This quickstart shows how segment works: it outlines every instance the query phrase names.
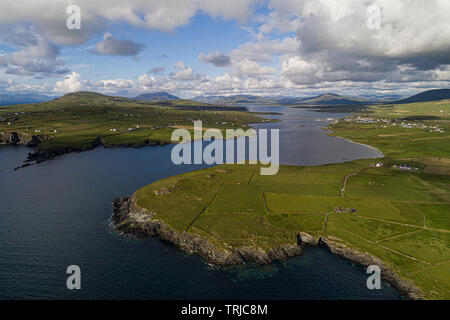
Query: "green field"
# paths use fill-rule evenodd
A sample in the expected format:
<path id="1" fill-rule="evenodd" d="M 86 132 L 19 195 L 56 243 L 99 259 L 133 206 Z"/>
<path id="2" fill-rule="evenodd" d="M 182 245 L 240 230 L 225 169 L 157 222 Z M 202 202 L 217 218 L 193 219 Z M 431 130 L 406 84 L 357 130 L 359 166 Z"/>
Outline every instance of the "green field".
<path id="1" fill-rule="evenodd" d="M 450 177 L 448 173 L 450 166 L 450 149 L 448 141 L 449 118 L 448 113 L 450 104 L 441 102 L 390 107 L 382 106 L 373 107 L 370 117 L 378 119 L 397 119 L 398 113 L 422 119 L 406 121 L 442 127 L 443 132 L 431 132 L 417 128 L 412 129 L 394 126 L 385 128 L 379 123 L 358 123 L 354 121 L 342 121 L 331 126 L 334 134 L 377 147 L 386 155 L 381 168 L 370 165 L 381 160 L 359 160 L 346 163 L 309 167 L 281 166 L 278 174 L 273 176 L 260 176 L 258 166 L 244 165 L 224 165 L 168 178 L 149 185 L 137 191 L 135 196 L 139 205 L 146 208 L 179 232 L 197 233 L 210 239 L 212 243 L 229 248 L 251 245 L 266 250 L 280 245 L 294 243 L 298 232 L 306 232 L 312 235 L 329 237 L 361 252 L 367 252 L 381 259 L 399 275 L 421 289 L 425 297 L 431 299 L 450 299 Z M 398 169 L 401 164 L 407 164 L 417 169 Z"/>
<path id="2" fill-rule="evenodd" d="M 217 128 L 221 130 L 228 128 L 246 128 L 247 123 L 254 123 L 264 121 L 261 117 L 230 107 L 221 107 L 184 100 L 153 102 L 139 101 L 118 97 L 112 97 L 90 92 L 78 92 L 44 103 L 0 107 L 0 133 L 19 132 L 17 133 L 37 136 L 43 142 L 37 147 L 37 151 L 51 152 L 70 148 L 80 150 L 89 149 L 97 140 L 107 146 L 126 146 L 137 147 L 149 144 L 163 144 L 171 142 L 171 134 L 176 127 L 193 126 L 193 120 L 203 120 L 203 128 Z"/>
<path id="3" fill-rule="evenodd" d="M 148 185 L 135 193 L 138 204 L 147 209 L 176 231 L 201 234 L 219 247 L 236 248 L 249 245 L 266 250 L 286 244 L 295 243 L 298 232 L 306 232 L 316 237 L 329 237 L 361 252 L 367 252 L 381 259 L 399 275 L 423 290 L 425 298 L 450 299 L 450 165 L 450 100 L 418 104 L 379 106 L 369 106 L 370 112 L 359 116 L 350 116 L 329 126 L 331 134 L 376 147 L 386 155 L 384 159 L 365 160 L 311 167 L 281 166 L 278 175 L 261 177 L 258 166 L 244 165 L 225 165 L 171 177 Z M 225 107 L 216 109 L 212 106 L 184 100 L 165 102 L 144 102 L 90 93 L 75 93 L 46 103 L 0 107 L 0 133 L 14 132 L 38 136 L 42 142 L 36 149 L 48 151 L 70 148 L 81 150 L 92 147 L 96 140 L 107 146 L 138 146 L 169 143 L 173 129 L 183 127 L 191 130 L 193 120 L 202 120 L 204 128 L 244 128 L 250 123 L 267 121 L 252 114 Z M 382 167 L 371 166 L 378 161 L 384 162 Z M 410 165 L 413 169 L 399 169 L 404 164 Z"/>

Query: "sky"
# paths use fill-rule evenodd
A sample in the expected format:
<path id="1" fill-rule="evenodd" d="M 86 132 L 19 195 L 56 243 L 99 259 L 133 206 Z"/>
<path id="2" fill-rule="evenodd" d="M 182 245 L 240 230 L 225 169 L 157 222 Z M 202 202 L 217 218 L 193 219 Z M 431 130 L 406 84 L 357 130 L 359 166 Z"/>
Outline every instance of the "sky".
<path id="1" fill-rule="evenodd" d="M 405 96 L 429 89 L 450 88 L 450 0 L 225 0 L 21 0 L 0 2 L 0 93 L 37 93 L 55 96 L 82 90 L 132 97 L 142 93 L 164 91 L 186 98 L 203 95 L 231 95 L 236 94 L 308 96 L 329 92 L 355 96 Z"/>

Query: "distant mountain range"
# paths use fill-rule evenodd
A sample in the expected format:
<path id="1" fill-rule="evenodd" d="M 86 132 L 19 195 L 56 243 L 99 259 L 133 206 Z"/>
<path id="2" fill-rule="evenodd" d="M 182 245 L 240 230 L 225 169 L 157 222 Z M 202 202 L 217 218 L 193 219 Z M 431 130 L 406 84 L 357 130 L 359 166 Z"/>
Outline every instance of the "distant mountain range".
<path id="1" fill-rule="evenodd" d="M 332 93 L 327 93 L 311 97 L 268 96 L 244 95 L 220 96 L 198 96 L 188 100 L 184 100 L 174 95 L 164 92 L 144 93 L 133 98 L 115 97 L 92 92 L 79 92 L 68 94 L 60 98 L 45 95 L 35 94 L 0 94 L 0 105 L 9 105 L 44 102 L 53 100 L 56 103 L 73 99 L 79 101 L 96 101 L 96 103 L 134 101 L 134 100 L 150 102 L 166 101 L 169 105 L 174 106 L 180 104 L 187 106 L 190 100 L 198 108 L 198 103 L 229 106 L 250 105 L 271 105 L 294 106 L 317 106 L 322 107 L 345 106 L 361 106 L 375 104 L 400 104 L 443 100 L 450 99 L 450 89 L 439 89 L 435 90 L 429 90 L 401 100 L 397 95 L 384 96 L 382 97 L 371 95 L 372 96 L 356 97 L 345 96 Z"/>
<path id="2" fill-rule="evenodd" d="M 38 94 L 1 94 L 0 92 L 0 105 L 12 105 L 19 104 L 32 103 L 36 103 L 48 101 L 57 98 L 54 96 L 50 96 Z"/>
<path id="3" fill-rule="evenodd" d="M 355 106 L 392 103 L 398 104 L 403 103 L 434 101 L 446 99 L 450 99 L 450 89 L 439 89 L 426 91 L 405 99 L 400 99 L 399 95 L 390 95 L 381 97 L 373 95 L 372 96 L 356 97 L 344 96 L 332 93 L 327 93 L 312 97 L 302 97 L 268 96 L 240 95 L 224 96 L 200 96 L 192 98 L 192 100 L 205 103 L 228 105 L 285 105 L 308 106 Z"/>
<path id="4" fill-rule="evenodd" d="M 343 96 L 331 93 L 327 93 L 318 96 L 301 98 L 297 97 L 276 96 L 268 97 L 249 95 L 235 95 L 226 97 L 222 96 L 193 97 L 193 100 L 206 103 L 222 104 L 226 105 L 241 104 L 268 105 L 316 105 L 320 106 L 335 105 L 351 105 L 372 104 L 375 102 L 366 99 Z"/>
<path id="5" fill-rule="evenodd" d="M 145 93 L 137 96 L 132 99 L 146 101 L 154 101 L 173 100 L 179 100 L 180 98 L 174 95 L 172 95 L 166 92 L 156 92 L 152 93 Z"/>

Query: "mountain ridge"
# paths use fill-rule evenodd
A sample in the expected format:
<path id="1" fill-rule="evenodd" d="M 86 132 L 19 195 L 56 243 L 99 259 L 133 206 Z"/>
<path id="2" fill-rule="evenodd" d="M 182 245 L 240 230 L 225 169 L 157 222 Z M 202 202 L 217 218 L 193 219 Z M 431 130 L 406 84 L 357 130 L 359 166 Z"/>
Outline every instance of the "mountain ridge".
<path id="1" fill-rule="evenodd" d="M 154 92 L 141 94 L 137 96 L 132 98 L 132 99 L 136 100 L 147 101 L 154 101 L 173 100 L 179 100 L 181 99 L 177 96 L 161 91 L 163 92 Z"/>

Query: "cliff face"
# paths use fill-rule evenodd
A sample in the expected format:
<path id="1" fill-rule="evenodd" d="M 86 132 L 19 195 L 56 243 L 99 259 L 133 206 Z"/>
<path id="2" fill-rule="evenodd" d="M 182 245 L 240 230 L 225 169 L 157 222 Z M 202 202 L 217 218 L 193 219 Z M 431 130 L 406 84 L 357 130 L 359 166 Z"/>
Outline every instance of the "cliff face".
<path id="1" fill-rule="evenodd" d="M 142 239 L 152 236 L 157 236 L 161 239 L 170 243 L 176 246 L 188 254 L 194 254 L 198 256 L 208 263 L 220 266 L 227 266 L 244 264 L 246 262 L 251 262 L 257 264 L 266 264 L 276 260 L 284 260 L 292 256 L 300 255 L 303 250 L 303 244 L 299 243 L 295 243 L 278 248 L 274 248 L 267 251 L 261 249 L 248 246 L 235 249 L 221 248 L 213 244 L 207 239 L 199 235 L 185 232 L 176 232 L 160 220 L 156 219 L 154 215 L 136 204 L 133 198 L 119 198 L 113 201 L 113 207 L 112 224 L 118 232 L 124 235 L 132 235 Z"/>
<path id="2" fill-rule="evenodd" d="M 132 143 L 128 144 L 109 144 L 99 137 L 95 138 L 84 146 L 80 147 L 73 147 L 69 145 L 56 148 L 48 149 L 39 147 L 44 143 L 49 141 L 49 137 L 44 134 L 42 135 L 34 135 L 29 133 L 13 132 L 0 132 L 0 144 L 13 145 L 19 145 L 37 149 L 32 152 L 28 153 L 27 159 L 25 160 L 23 165 L 16 168 L 16 170 L 31 165 L 31 162 L 39 163 L 51 159 L 55 157 L 74 152 L 81 152 L 93 149 L 102 145 L 106 148 L 125 147 L 133 147 L 154 146 L 163 146 L 167 144 L 166 142 L 155 140 L 147 140 L 144 144 L 138 145 Z"/>
<path id="3" fill-rule="evenodd" d="M 261 265 L 266 264 L 302 254 L 305 245 L 320 246 L 325 247 L 333 253 L 363 266 L 378 265 L 381 269 L 382 278 L 387 281 L 408 298 L 413 299 L 424 299 L 421 291 L 397 275 L 389 266 L 379 259 L 366 253 L 360 252 L 347 246 L 337 239 L 330 237 L 321 237 L 317 239 L 306 233 L 301 232 L 297 233 L 297 242 L 280 247 L 266 250 L 249 246 L 231 249 L 215 245 L 208 239 L 199 235 L 183 232 L 176 232 L 162 221 L 157 219 L 156 215 L 137 205 L 133 197 L 124 197 L 113 200 L 113 213 L 111 219 L 112 224 L 117 232 L 125 236 L 135 236 L 141 239 L 157 235 L 161 240 L 169 242 L 189 254 L 195 254 L 208 263 L 221 267 L 226 266 L 238 265 L 250 262 Z"/>
<path id="4" fill-rule="evenodd" d="M 366 267 L 373 265 L 379 266 L 381 270 L 381 275 L 384 280 L 388 282 L 401 293 L 410 299 L 418 300 L 424 298 L 423 295 L 419 289 L 403 279 L 394 272 L 388 265 L 378 258 L 366 253 L 360 252 L 352 248 L 350 248 L 337 239 L 329 237 L 327 238 L 321 237 L 319 240 L 318 245 L 328 248 L 332 253 L 342 257 Z"/>
<path id="5" fill-rule="evenodd" d="M 44 137 L 36 135 L 28 134 L 29 133 L 8 132 L 0 132 L 0 143 L 6 144 L 17 145 L 23 145 L 29 147 L 35 147 L 42 143 Z"/>

